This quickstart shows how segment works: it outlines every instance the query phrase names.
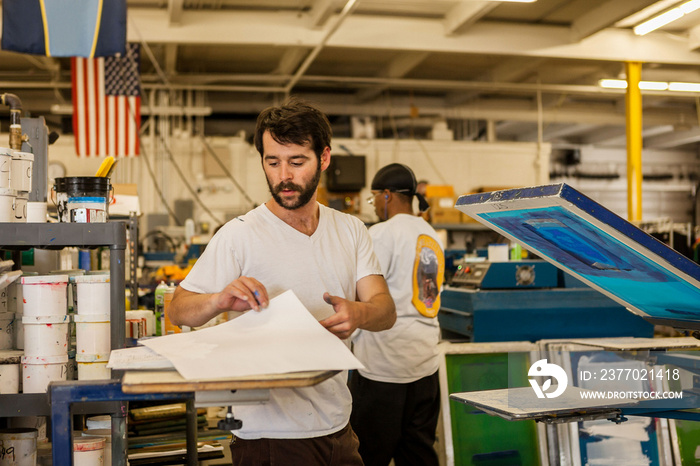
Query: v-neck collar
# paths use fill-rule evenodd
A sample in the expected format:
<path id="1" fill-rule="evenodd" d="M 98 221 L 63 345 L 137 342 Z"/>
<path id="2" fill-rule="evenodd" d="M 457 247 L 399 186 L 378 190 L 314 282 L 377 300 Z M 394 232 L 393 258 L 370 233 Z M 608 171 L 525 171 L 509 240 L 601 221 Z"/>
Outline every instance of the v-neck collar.
<path id="1" fill-rule="evenodd" d="M 267 215 L 272 219 L 272 221 L 278 224 L 283 228 L 289 229 L 294 234 L 298 235 L 305 238 L 313 239 L 318 236 L 319 232 L 324 227 L 326 220 L 326 216 L 323 208 L 324 206 L 317 202 L 319 210 L 319 217 L 317 226 L 313 233 L 309 235 L 298 230 L 286 222 L 275 214 L 266 204 L 262 204 L 265 210 Z"/>

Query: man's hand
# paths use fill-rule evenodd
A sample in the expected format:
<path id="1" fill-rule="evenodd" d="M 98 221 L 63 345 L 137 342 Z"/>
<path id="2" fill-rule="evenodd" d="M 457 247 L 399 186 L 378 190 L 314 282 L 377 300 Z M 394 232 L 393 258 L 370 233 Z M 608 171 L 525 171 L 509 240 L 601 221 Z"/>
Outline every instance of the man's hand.
<path id="1" fill-rule="evenodd" d="M 265 287 L 258 281 L 250 277 L 242 276 L 227 285 L 221 292 L 214 294 L 212 298 L 216 309 L 220 311 L 243 311 L 251 309 L 258 311 L 268 306 L 269 300 Z"/>
<path id="2" fill-rule="evenodd" d="M 335 335 L 342 339 L 349 338 L 352 333 L 359 327 L 362 321 L 362 316 L 363 308 L 361 304 L 357 302 L 347 300 L 337 296 L 333 296 L 326 292 L 323 296 L 324 301 L 333 306 L 335 314 L 319 322 L 325 327 L 325 328 Z"/>
<path id="3" fill-rule="evenodd" d="M 179 326 L 186 325 L 195 327 L 203 325 L 219 314 L 230 310 L 235 311 L 243 311 L 251 309 L 258 311 L 270 304 L 265 286 L 254 278 L 242 276 L 228 284 L 221 292 L 210 294 L 201 294 L 188 291 L 179 286 L 176 290 L 167 312 L 172 323 Z"/>

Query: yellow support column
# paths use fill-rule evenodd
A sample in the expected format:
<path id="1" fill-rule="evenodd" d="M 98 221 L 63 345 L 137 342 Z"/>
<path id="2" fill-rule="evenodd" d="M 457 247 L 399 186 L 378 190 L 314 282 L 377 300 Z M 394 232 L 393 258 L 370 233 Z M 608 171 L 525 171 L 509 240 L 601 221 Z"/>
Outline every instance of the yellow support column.
<path id="1" fill-rule="evenodd" d="M 642 100 L 639 85 L 641 74 L 641 62 L 626 62 L 627 85 L 626 98 L 626 128 L 627 150 L 627 174 L 628 194 L 627 198 L 628 214 L 628 221 L 642 221 Z"/>

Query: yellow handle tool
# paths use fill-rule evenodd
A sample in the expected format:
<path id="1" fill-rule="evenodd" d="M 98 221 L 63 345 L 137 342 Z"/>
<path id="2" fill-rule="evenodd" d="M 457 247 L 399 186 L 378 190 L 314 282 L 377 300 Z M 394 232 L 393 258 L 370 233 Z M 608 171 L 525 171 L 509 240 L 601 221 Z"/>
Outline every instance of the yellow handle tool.
<path id="1" fill-rule="evenodd" d="M 100 177 L 109 177 L 116 163 L 116 161 L 113 156 L 109 156 L 105 158 L 105 159 L 99 167 L 95 176 Z"/>

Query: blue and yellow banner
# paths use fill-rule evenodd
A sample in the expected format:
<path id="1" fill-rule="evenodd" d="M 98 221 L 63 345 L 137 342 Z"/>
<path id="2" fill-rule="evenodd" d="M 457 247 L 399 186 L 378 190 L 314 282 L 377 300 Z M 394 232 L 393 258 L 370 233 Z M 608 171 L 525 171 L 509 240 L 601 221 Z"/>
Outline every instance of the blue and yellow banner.
<path id="1" fill-rule="evenodd" d="M 56 57 L 91 57 L 111 56 L 118 53 L 126 54 L 126 0 L 3 0 L 2 5 L 2 49 L 24 53 Z"/>

